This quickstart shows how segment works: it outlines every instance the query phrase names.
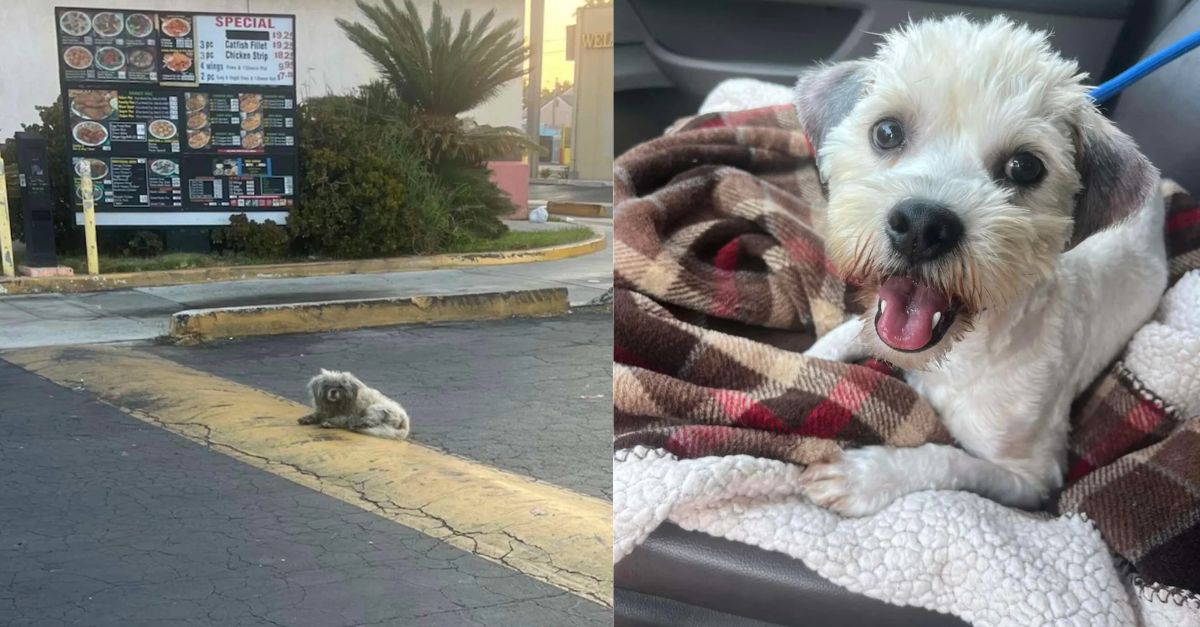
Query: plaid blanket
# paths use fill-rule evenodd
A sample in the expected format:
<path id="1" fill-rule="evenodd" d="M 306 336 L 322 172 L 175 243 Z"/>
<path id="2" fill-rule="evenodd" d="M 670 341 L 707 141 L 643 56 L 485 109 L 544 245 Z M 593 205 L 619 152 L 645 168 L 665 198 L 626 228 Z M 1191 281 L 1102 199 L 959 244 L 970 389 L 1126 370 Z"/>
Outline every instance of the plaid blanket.
<path id="1" fill-rule="evenodd" d="M 842 364 L 804 358 L 799 352 L 856 310 L 852 288 L 841 282 L 823 252 L 821 215 L 825 204 L 809 144 L 789 105 L 685 119 L 661 137 L 632 149 L 617 161 L 615 172 L 614 425 L 616 450 L 642 445 L 664 449 L 681 458 L 744 454 L 803 464 L 824 460 L 841 448 L 877 444 L 900 446 L 953 442 L 933 410 L 885 363 Z M 1200 591 L 1200 420 L 1185 420 L 1143 386 L 1118 361 L 1073 405 L 1068 482 L 1054 507 L 1057 513 L 1083 513 L 1095 523 L 1112 549 L 1147 579 Z M 1182 191 L 1168 195 L 1168 248 L 1171 259 L 1171 283 L 1200 264 L 1200 206 Z"/>

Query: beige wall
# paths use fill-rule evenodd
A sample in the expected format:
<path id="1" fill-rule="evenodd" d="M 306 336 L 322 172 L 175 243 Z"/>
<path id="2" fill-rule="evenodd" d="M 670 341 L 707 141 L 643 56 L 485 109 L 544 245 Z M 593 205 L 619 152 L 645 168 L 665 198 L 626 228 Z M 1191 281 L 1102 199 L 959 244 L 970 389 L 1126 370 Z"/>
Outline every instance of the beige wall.
<path id="1" fill-rule="evenodd" d="M 18 131 L 21 123 L 37 122 L 35 106 L 49 104 L 59 94 L 54 9 L 55 5 L 130 9 L 229 12 L 291 13 L 296 15 L 297 43 L 297 91 L 300 98 L 343 92 L 376 77 L 375 68 L 358 49 L 346 39 L 334 21 L 337 17 L 358 20 L 360 15 L 353 0 L 39 0 L 0 0 L 0 24 L 5 29 L 0 44 L 0 141 Z M 513 80 L 490 102 L 466 114 L 482 124 L 521 126 L 522 89 L 520 80 Z M 470 9 L 475 20 L 489 9 L 496 8 L 497 22 L 507 19 L 523 21 L 524 0 L 443 0 L 442 4 L 456 25 L 462 10 Z M 419 6 L 433 4 L 428 0 L 416 0 Z"/>
<path id="2" fill-rule="evenodd" d="M 594 180 L 611 180 L 613 169 L 613 71 L 613 5 L 581 8 L 577 14 L 575 61 L 575 87 L 576 93 L 574 135 L 572 146 L 574 169 L 578 178 Z"/>
<path id="3" fill-rule="evenodd" d="M 539 119 L 542 127 L 559 129 L 563 128 L 570 127 L 573 122 L 573 107 L 560 97 L 556 97 L 542 105 Z"/>

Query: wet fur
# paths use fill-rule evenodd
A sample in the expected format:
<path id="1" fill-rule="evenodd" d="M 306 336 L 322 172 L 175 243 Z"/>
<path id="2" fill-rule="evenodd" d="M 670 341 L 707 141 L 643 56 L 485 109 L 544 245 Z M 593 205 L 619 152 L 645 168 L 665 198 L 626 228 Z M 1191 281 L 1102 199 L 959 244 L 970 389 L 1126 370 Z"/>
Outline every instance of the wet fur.
<path id="1" fill-rule="evenodd" d="M 801 121 L 817 149 L 819 168 L 829 196 L 826 235 L 828 254 L 847 279 L 862 284 L 866 313 L 828 332 L 806 353 L 811 356 L 844 361 L 875 355 L 907 369 L 909 383 L 931 403 L 961 447 L 931 445 L 908 449 L 875 446 L 847 451 L 840 459 L 806 469 L 802 488 L 813 501 L 845 515 L 870 515 L 906 493 L 931 489 L 968 490 L 1011 506 L 1038 508 L 1063 481 L 1070 403 L 1118 354 L 1136 330 L 1150 318 L 1166 285 L 1163 203 L 1157 192 L 1159 175 L 1133 143 L 1094 108 L 1076 64 L 1051 51 L 1045 34 L 1001 18 L 978 24 L 960 16 L 911 24 L 886 36 L 875 58 L 811 70 L 799 78 L 796 102 Z M 903 198 L 930 198 L 952 208 L 965 225 L 964 242 L 956 251 L 915 272 L 921 282 L 939 287 L 963 305 L 945 338 L 918 354 L 892 350 L 877 337 L 874 324 L 878 283 L 901 267 L 882 232 L 887 211 Z M 1013 188 L 997 178 L 996 165 L 1016 150 L 1034 151 L 1046 166 L 1045 179 L 1030 189 Z M 884 116 L 903 121 L 909 142 L 897 151 L 880 154 L 870 145 L 869 128 Z"/>
<path id="2" fill-rule="evenodd" d="M 406 439 L 410 431 L 410 419 L 403 407 L 376 390 L 365 385 L 351 373 L 323 370 L 311 379 L 307 387 L 312 405 L 316 410 L 298 420 L 301 425 L 319 425 L 325 428 L 342 428 L 369 435 L 394 439 Z"/>

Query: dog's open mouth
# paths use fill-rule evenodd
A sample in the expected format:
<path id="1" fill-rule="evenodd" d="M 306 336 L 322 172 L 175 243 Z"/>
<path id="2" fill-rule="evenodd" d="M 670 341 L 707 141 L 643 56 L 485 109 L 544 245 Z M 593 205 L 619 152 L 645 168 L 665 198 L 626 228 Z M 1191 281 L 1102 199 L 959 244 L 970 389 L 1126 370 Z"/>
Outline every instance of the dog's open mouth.
<path id="1" fill-rule="evenodd" d="M 878 295 L 878 307 L 875 319 L 875 326 L 878 337 L 892 349 L 903 352 L 919 352 L 938 344 L 953 323 L 959 308 L 949 295 L 933 287 L 920 284 L 906 276 L 891 276 L 880 285 Z"/>

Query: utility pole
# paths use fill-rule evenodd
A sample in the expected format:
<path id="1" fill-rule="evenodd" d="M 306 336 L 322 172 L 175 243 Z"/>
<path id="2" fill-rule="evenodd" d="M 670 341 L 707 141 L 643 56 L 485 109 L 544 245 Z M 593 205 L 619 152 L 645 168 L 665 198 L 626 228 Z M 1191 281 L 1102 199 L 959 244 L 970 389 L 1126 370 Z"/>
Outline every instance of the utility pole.
<path id="1" fill-rule="evenodd" d="M 530 65 L 529 82 L 526 95 L 527 111 L 526 132 L 534 142 L 540 145 L 540 109 L 541 101 L 540 96 L 542 79 L 541 68 L 543 54 L 544 8 L 544 0 L 530 0 Z M 531 151 L 529 156 L 530 172 L 530 178 L 538 178 L 539 151 Z"/>

